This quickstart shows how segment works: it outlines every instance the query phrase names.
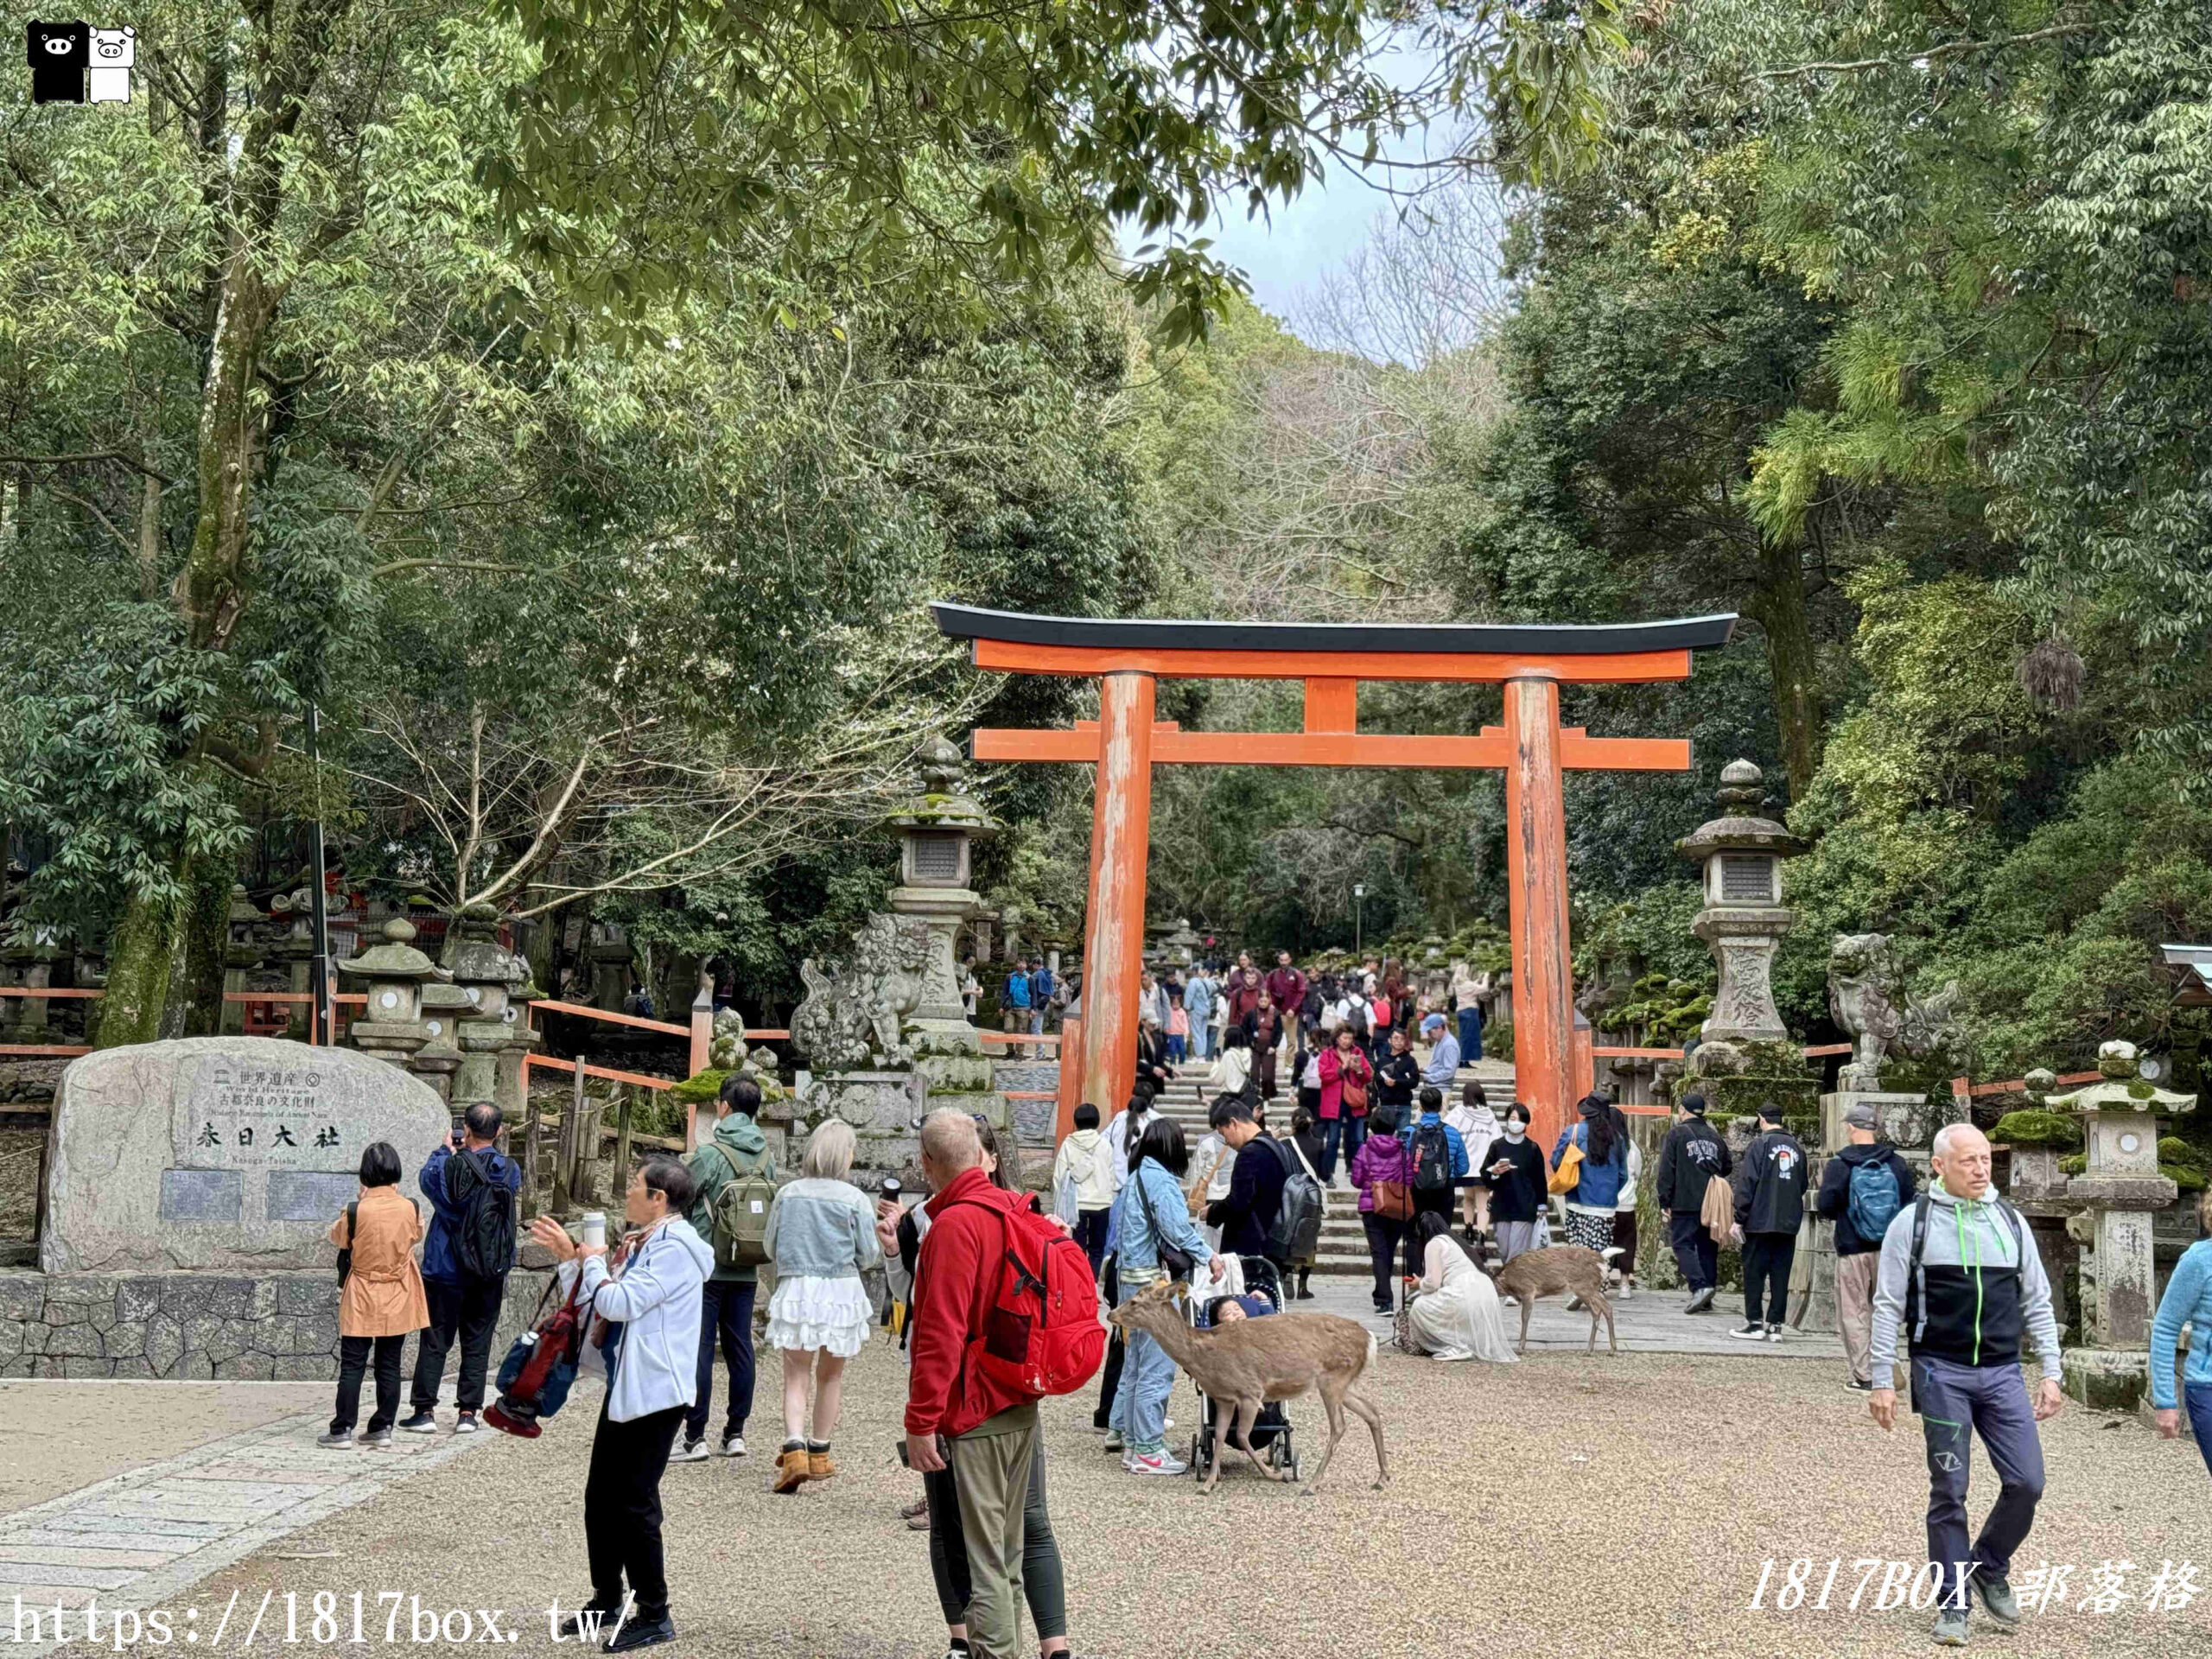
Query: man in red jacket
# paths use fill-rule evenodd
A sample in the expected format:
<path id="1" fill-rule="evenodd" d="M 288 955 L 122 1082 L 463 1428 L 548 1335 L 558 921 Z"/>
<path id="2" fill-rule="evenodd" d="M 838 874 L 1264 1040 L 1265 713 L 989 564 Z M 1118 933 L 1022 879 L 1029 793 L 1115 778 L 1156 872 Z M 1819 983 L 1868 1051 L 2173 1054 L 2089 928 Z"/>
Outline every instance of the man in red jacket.
<path id="1" fill-rule="evenodd" d="M 931 1473 L 951 1465 L 973 1586 L 966 1621 L 973 1659 L 1020 1659 L 1024 1509 L 1038 1426 L 1037 1400 L 1004 1390 L 979 1366 L 965 1363 L 970 1344 L 979 1340 L 990 1303 L 984 1284 L 987 1263 L 996 1265 L 1002 1247 L 1001 1224 L 995 1217 L 1022 1200 L 994 1186 L 982 1167 L 982 1146 L 972 1118 L 963 1111 L 944 1108 L 929 1115 L 920 1134 L 920 1168 L 934 1195 L 926 1206 L 930 1223 L 917 1262 L 910 1331 L 910 1378 L 906 1421 L 907 1459 L 912 1469 Z"/>
<path id="2" fill-rule="evenodd" d="M 1293 965 L 1292 953 L 1287 950 L 1279 950 L 1277 966 L 1267 976 L 1266 987 L 1274 1004 L 1281 1013 L 1292 1049 L 1295 1049 L 1307 983 L 1306 976 Z"/>

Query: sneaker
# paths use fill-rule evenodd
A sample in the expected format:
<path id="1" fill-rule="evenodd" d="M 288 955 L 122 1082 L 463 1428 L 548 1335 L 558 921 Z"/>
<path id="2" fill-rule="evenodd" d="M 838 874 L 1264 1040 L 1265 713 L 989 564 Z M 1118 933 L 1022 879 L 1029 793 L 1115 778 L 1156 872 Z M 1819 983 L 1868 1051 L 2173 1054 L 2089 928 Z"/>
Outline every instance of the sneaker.
<path id="1" fill-rule="evenodd" d="M 925 1497 L 899 1510 L 899 1519 L 911 1522 L 918 1518 L 925 1518 L 928 1512 L 928 1498 Z"/>
<path id="2" fill-rule="evenodd" d="M 1179 1476 L 1187 1471 L 1187 1464 L 1175 1459 L 1163 1449 L 1154 1452 L 1134 1453 L 1125 1459 L 1124 1467 L 1128 1472 L 1137 1475 L 1160 1476 Z"/>
<path id="3" fill-rule="evenodd" d="M 670 1617 L 664 1611 L 655 1618 L 632 1617 L 605 1644 L 602 1650 L 610 1655 L 673 1641 L 677 1633 Z"/>
<path id="4" fill-rule="evenodd" d="M 1395 1314 L 1395 1307 L 1392 1303 L 1376 1302 L 1373 1304 L 1373 1313 L 1379 1317 L 1388 1317 Z"/>
<path id="5" fill-rule="evenodd" d="M 1570 1313 L 1586 1311 L 1586 1304 L 1579 1295 L 1570 1299 L 1565 1311 Z"/>
<path id="6" fill-rule="evenodd" d="M 620 1610 L 598 1608 L 588 1603 L 581 1610 L 561 1616 L 556 1634 L 563 1641 L 589 1640 L 596 1643 L 601 1637 L 613 1629 L 620 1616 Z"/>
<path id="7" fill-rule="evenodd" d="M 467 1434 L 478 1432 L 480 1426 L 477 1413 L 464 1410 L 458 1414 L 453 1432 L 456 1434 Z"/>
<path id="8" fill-rule="evenodd" d="M 1715 1287 L 1706 1287 L 1694 1292 L 1685 1306 L 1684 1313 L 1693 1314 L 1705 1313 L 1711 1310 L 1715 1297 Z"/>
<path id="9" fill-rule="evenodd" d="M 360 1444 L 372 1449 L 387 1449 L 392 1445 L 393 1431 L 388 1427 L 384 1428 L 366 1430 L 359 1437 Z"/>
<path id="10" fill-rule="evenodd" d="M 726 1458 L 743 1458 L 748 1455 L 742 1434 L 733 1434 L 726 1437 L 721 1443 L 721 1455 Z"/>
<path id="11" fill-rule="evenodd" d="M 708 1460 L 712 1454 L 702 1436 L 697 1439 L 686 1439 L 671 1453 L 669 1460 L 672 1463 L 692 1463 Z"/>
<path id="12" fill-rule="evenodd" d="M 397 1427 L 401 1431 L 416 1433 L 431 1433 L 435 1432 L 437 1426 L 434 1414 L 428 1409 L 416 1412 L 399 1423 Z"/>
<path id="13" fill-rule="evenodd" d="M 1101 1449 L 1109 1453 L 1126 1452 L 1126 1445 L 1121 1432 L 1109 1429 L 1107 1433 Z"/>
<path id="14" fill-rule="evenodd" d="M 1967 1611 L 1961 1608 L 1946 1607 L 1940 1611 L 1933 1628 L 1933 1639 L 1936 1644 L 1951 1647 L 1963 1647 L 1968 1644 L 1970 1623 Z"/>
<path id="15" fill-rule="evenodd" d="M 352 1429 L 328 1432 L 319 1437 L 315 1442 L 318 1446 L 334 1449 L 352 1446 L 354 1443 Z"/>
<path id="16" fill-rule="evenodd" d="M 1440 1363 L 1446 1363 L 1471 1360 L 1474 1357 L 1471 1351 L 1462 1349 L 1447 1349 L 1432 1356 L 1433 1359 Z"/>
<path id="17" fill-rule="evenodd" d="M 1986 1577 L 1976 1572 L 1972 1580 L 1973 1589 L 1991 1617 L 1999 1626 L 2008 1630 L 2015 1627 L 2021 1622 L 2021 1610 L 2008 1580 L 2001 1577 Z"/>
<path id="18" fill-rule="evenodd" d="M 1633 1300 L 1633 1289 L 1630 1285 L 1624 1283 L 1618 1287 L 1613 1294 L 1612 1300 L 1617 1302 L 1624 1303 Z"/>
<path id="19" fill-rule="evenodd" d="M 1851 1390 L 1863 1392 L 1871 1392 L 1873 1385 L 1871 1381 L 1864 1381 L 1855 1378 L 1851 1378 L 1847 1380 L 1847 1387 Z"/>
<path id="20" fill-rule="evenodd" d="M 1748 1323 L 1744 1326 L 1728 1332 L 1732 1338 L 1751 1341 L 1762 1341 L 1766 1339 L 1766 1326 L 1761 1323 Z"/>
<path id="21" fill-rule="evenodd" d="M 1766 1338 L 1770 1343 L 1779 1344 L 1783 1340 L 1783 1327 L 1777 1324 L 1768 1324 L 1765 1328 Z"/>

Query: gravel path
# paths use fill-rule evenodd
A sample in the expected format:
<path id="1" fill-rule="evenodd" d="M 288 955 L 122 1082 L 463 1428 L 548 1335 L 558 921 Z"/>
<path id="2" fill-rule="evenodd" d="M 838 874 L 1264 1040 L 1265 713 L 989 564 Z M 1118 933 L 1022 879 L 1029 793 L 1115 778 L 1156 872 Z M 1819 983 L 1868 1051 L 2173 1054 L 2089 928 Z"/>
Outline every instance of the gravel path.
<path id="1" fill-rule="evenodd" d="M 1918 1558 L 1925 1486 L 1916 1433 L 1882 1435 L 1827 1364 L 1771 1356 L 1537 1355 L 1513 1368 L 1438 1364 L 1386 1353 L 1370 1390 L 1384 1412 L 1396 1478 L 1386 1493 L 1372 1491 L 1372 1445 L 1355 1423 L 1320 1498 L 1307 1501 L 1232 1466 L 1210 1501 L 1190 1482 L 1125 1478 L 1088 1431 L 1088 1402 L 1048 1406 L 1053 1511 L 1067 1561 L 1077 1651 L 1156 1659 L 1262 1654 L 1317 1659 L 1414 1654 L 1878 1656 L 1926 1651 L 1927 1614 L 1843 1610 L 1859 1556 Z M 892 1512 L 918 1490 L 892 1456 L 905 1374 L 880 1345 L 855 1363 L 837 1446 L 844 1476 L 787 1500 L 766 1493 L 778 1367 L 764 1363 L 751 1459 L 672 1467 L 664 1485 L 680 1654 L 920 1658 L 942 1652 L 923 1535 L 908 1532 Z M 551 1651 L 543 1607 L 584 1591 L 580 1498 L 595 1395 L 582 1392 L 540 1442 L 508 1442 L 420 1477 L 271 1548 L 293 1560 L 249 1559 L 198 1588 L 190 1599 L 219 1606 L 235 1587 L 250 1607 L 264 1591 L 311 1592 L 404 1590 L 438 1607 L 505 1607 L 522 1618 L 515 1652 Z M 2042 1560 L 2075 1565 L 2077 1586 L 2106 1558 L 2133 1560 L 2134 1605 L 2113 1614 L 2050 1611 L 2011 1637 L 1978 1625 L 1975 1645 L 2016 1656 L 2181 1656 L 2212 1653 L 2212 1503 L 2194 1449 L 2071 1407 L 2045 1431 L 2050 1495 L 2014 1577 Z M 1845 1560 L 1833 1611 L 1745 1611 L 1769 1556 Z M 2149 1577 L 2165 1559 L 2196 1562 L 2208 1593 L 2178 1613 L 2143 1610 Z M 1309 1462 L 1321 1445 L 1318 1403 L 1290 1408 Z M 1196 1418 L 1190 1385 L 1178 1382 L 1178 1441 Z M 1975 1514 L 1986 1508 L 1995 1479 L 1976 1458 Z"/>

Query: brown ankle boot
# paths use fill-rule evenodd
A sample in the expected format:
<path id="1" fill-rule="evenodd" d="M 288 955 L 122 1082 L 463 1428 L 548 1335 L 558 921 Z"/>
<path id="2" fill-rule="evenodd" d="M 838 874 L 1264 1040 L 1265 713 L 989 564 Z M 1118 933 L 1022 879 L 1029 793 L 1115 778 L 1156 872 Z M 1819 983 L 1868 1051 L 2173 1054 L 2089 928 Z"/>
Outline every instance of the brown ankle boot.
<path id="1" fill-rule="evenodd" d="M 816 1480 L 823 1480 L 834 1477 L 838 1471 L 828 1452 L 814 1452 L 810 1449 L 808 1454 L 808 1478 Z"/>
<path id="2" fill-rule="evenodd" d="M 794 1494 L 810 1476 L 810 1456 L 804 1446 L 783 1450 L 777 1460 L 777 1474 L 772 1491 L 780 1495 Z"/>

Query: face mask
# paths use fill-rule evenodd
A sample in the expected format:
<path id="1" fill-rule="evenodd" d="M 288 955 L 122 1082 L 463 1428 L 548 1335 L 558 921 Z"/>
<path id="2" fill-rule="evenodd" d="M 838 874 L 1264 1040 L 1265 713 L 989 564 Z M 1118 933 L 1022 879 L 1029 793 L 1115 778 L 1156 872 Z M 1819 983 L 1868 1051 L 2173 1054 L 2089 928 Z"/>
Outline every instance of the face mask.
<path id="1" fill-rule="evenodd" d="M 1503 1132 L 1509 1139 L 1518 1141 L 1525 1136 L 1526 1126 L 1516 1120 L 1507 1122 Z"/>

